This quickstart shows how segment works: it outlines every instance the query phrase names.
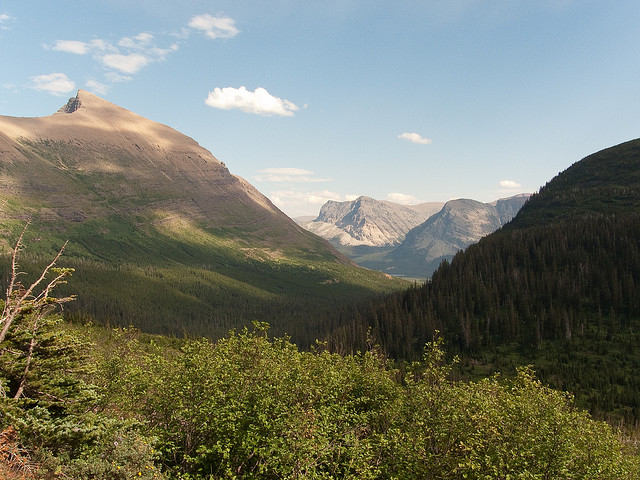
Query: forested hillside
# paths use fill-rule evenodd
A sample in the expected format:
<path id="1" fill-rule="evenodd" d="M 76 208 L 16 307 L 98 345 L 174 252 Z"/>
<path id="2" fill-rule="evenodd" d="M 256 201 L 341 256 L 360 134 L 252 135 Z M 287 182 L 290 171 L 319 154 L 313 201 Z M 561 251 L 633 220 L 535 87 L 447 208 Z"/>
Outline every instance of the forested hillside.
<path id="1" fill-rule="evenodd" d="M 286 337 L 269 338 L 268 324 L 254 321 L 254 329 L 235 330 L 219 340 L 148 336 L 134 330 L 63 321 L 53 310 L 73 303 L 76 297 L 55 295 L 74 272 L 57 266 L 61 257 L 48 264 L 41 278 L 23 276 L 18 267 L 23 244 L 19 240 L 9 264 L 8 288 L 0 319 L 0 474 L 13 480 L 67 478 L 80 480 L 249 478 L 448 479 L 520 478 L 634 480 L 640 475 L 637 433 L 592 418 L 581 406 L 625 428 L 638 419 L 638 331 L 639 213 L 622 208 L 610 213 L 603 207 L 530 226 L 505 228 L 442 265 L 429 283 L 363 305 L 342 304 L 321 324 L 334 332 L 310 349 L 302 351 Z M 444 346 L 463 360 L 446 361 Z M 578 393 L 577 403 L 560 389 Z M 533 362 L 543 381 L 527 366 Z M 501 369 L 508 375 L 487 375 Z M 639 157 L 628 157 L 631 168 Z"/>
<path id="2" fill-rule="evenodd" d="M 332 338 L 337 348 L 352 345 L 351 332 L 370 328 L 374 337 L 393 358 L 418 359 L 423 344 L 439 329 L 453 352 L 463 356 L 460 374 L 475 377 L 495 371 L 514 370 L 517 364 L 533 364 L 544 382 L 576 394 L 580 406 L 617 421 L 637 423 L 640 413 L 640 294 L 640 140 L 634 140 L 587 157 L 560 174 L 534 195 L 510 224 L 440 266 L 428 283 L 359 308 L 350 328 L 337 327 Z"/>

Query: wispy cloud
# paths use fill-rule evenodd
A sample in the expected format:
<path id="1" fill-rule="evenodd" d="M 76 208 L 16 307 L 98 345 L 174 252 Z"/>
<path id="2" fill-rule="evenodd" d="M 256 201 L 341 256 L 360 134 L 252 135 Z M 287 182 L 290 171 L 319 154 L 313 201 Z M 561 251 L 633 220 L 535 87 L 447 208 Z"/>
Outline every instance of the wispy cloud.
<path id="1" fill-rule="evenodd" d="M 271 201 L 291 217 L 307 215 L 317 215 L 321 206 L 330 200 L 340 202 L 357 200 L 361 195 L 349 194 L 341 194 L 328 190 L 320 190 L 306 191 L 294 187 L 290 189 L 284 190 L 271 191 L 268 195 Z"/>
<path id="2" fill-rule="evenodd" d="M 212 39 L 225 38 L 234 38 L 239 32 L 235 25 L 235 20 L 229 17 L 221 16 L 213 16 L 209 14 L 201 14 L 192 17 L 188 25 L 190 28 L 201 31 L 208 37 Z"/>
<path id="3" fill-rule="evenodd" d="M 228 87 L 221 88 L 217 87 L 209 94 L 205 102 L 209 107 L 226 110 L 237 109 L 249 113 L 265 116 L 293 116 L 295 111 L 299 109 L 295 104 L 287 100 L 272 96 L 266 89 L 259 87 L 253 92 L 247 90 L 245 86 L 241 86 L 240 88 Z"/>
<path id="4" fill-rule="evenodd" d="M 312 191 L 304 191 L 292 189 L 288 190 L 273 191 L 269 193 L 269 197 L 274 204 L 291 216 L 299 216 L 304 215 L 317 214 L 321 206 L 329 200 L 340 201 L 345 201 L 344 197 L 338 193 L 326 190 Z"/>
<path id="5" fill-rule="evenodd" d="M 151 64 L 164 62 L 171 53 L 179 50 L 180 46 L 174 40 L 185 41 L 191 31 L 200 31 L 209 38 L 215 39 L 235 37 L 240 32 L 235 25 L 235 20 L 226 16 L 215 16 L 208 14 L 194 15 L 181 33 L 169 33 L 158 36 L 150 32 L 142 32 L 132 36 L 126 36 L 114 41 L 98 38 L 85 41 L 76 39 L 58 39 L 52 44 L 44 44 L 44 48 L 48 50 L 90 57 L 104 70 L 103 77 L 99 81 L 94 78 L 86 81 L 88 89 L 104 95 L 112 83 L 132 80 L 133 76 Z M 243 107 L 235 107 L 263 115 L 291 115 L 298 107 L 287 101 L 272 97 L 263 89 L 257 89 L 256 92 L 247 92 Z M 0 26 L 13 17 L 0 13 Z M 228 104 L 228 99 L 221 99 Z M 215 98 L 211 101 L 216 104 Z"/>
<path id="6" fill-rule="evenodd" d="M 258 171 L 259 174 L 254 177 L 256 181 L 262 182 L 285 183 L 312 183 L 332 181 L 334 179 L 315 177 L 315 172 L 303 169 L 288 167 L 283 168 L 269 168 Z"/>
<path id="7" fill-rule="evenodd" d="M 115 45 L 103 39 L 94 39 L 90 41 L 66 40 L 58 40 L 51 46 L 44 46 L 49 49 L 78 55 L 90 55 L 109 71 L 115 71 L 126 74 L 134 74 L 151 63 L 164 61 L 169 53 L 178 50 L 177 44 L 173 44 L 166 48 L 161 48 L 156 45 L 154 35 L 146 31 L 132 37 L 123 37 Z"/>
<path id="8" fill-rule="evenodd" d="M 511 180 L 501 180 L 499 183 L 500 187 L 504 189 L 517 189 L 522 187 L 523 186 L 519 183 L 515 181 Z"/>
<path id="9" fill-rule="evenodd" d="M 31 77 L 31 84 L 28 86 L 33 89 L 43 91 L 58 96 L 62 96 L 74 90 L 75 90 L 75 83 L 71 80 L 63 73 L 53 73 L 49 74 L 41 75 Z"/>
<path id="10" fill-rule="evenodd" d="M 0 14 L 0 29 L 5 29 L 9 28 L 5 25 L 8 21 L 13 19 L 14 18 L 7 14 Z"/>
<path id="11" fill-rule="evenodd" d="M 50 48 L 55 51 L 60 51 L 80 55 L 84 55 L 89 53 L 91 49 L 91 44 L 88 42 L 69 40 L 59 40 Z"/>
<path id="12" fill-rule="evenodd" d="M 423 144 L 423 145 L 432 143 L 431 139 L 424 138 L 419 134 L 414 132 L 412 133 L 406 132 L 399 135 L 398 134 L 398 138 L 404 140 L 417 144 Z"/>
<path id="13" fill-rule="evenodd" d="M 415 197 L 411 195 L 400 193 L 390 193 L 386 195 L 390 201 L 404 205 L 415 205 L 421 203 L 421 201 Z"/>
<path id="14" fill-rule="evenodd" d="M 150 58 L 144 55 L 135 53 L 125 55 L 121 54 L 110 54 L 102 57 L 102 62 L 107 66 L 115 69 L 123 73 L 131 74 L 135 74 L 145 66 L 151 62 Z"/>
<path id="15" fill-rule="evenodd" d="M 106 94 L 108 91 L 109 86 L 94 79 L 90 79 L 86 81 L 86 84 L 87 88 L 96 93 L 102 95 Z"/>

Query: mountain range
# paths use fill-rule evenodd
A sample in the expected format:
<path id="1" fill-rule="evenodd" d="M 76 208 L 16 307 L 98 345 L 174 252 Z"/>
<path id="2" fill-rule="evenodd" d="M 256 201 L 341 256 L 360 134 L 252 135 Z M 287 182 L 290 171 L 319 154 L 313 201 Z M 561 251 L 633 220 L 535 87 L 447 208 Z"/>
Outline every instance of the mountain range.
<path id="1" fill-rule="evenodd" d="M 313 302 L 313 312 L 339 298 L 364 295 L 400 287 L 397 281 L 379 273 L 359 268 L 322 239 L 297 225 L 245 180 L 230 173 L 226 166 L 192 139 L 167 126 L 152 121 L 82 90 L 55 114 L 37 118 L 0 117 L 0 214 L 1 248 L 9 249 L 29 218 L 21 264 L 25 267 L 51 257 L 68 240 L 63 262 L 77 269 L 67 288 L 79 296 L 75 308 L 104 322 L 136 324 L 151 332 L 176 333 L 187 332 L 217 336 L 255 319 L 275 322 L 275 331 L 291 320 L 287 333 L 306 332 L 312 327 L 297 325 L 298 311 Z"/>
<path id="2" fill-rule="evenodd" d="M 336 246 L 356 246 L 385 247 L 400 244 L 407 231 L 425 221 L 432 214 L 439 210 L 443 204 L 438 202 L 426 203 L 414 206 L 406 206 L 387 201 L 379 201 L 369 197 L 361 196 L 355 200 L 345 202 L 329 201 L 322 206 L 317 218 L 310 222 L 302 223 L 303 227 L 329 240 Z"/>
<path id="3" fill-rule="evenodd" d="M 452 258 L 455 254 L 501 227 L 513 218 L 528 198 L 529 194 L 521 194 L 489 203 L 484 203 L 468 199 L 459 199 L 446 202 L 432 202 L 409 206 L 363 197 L 347 202 L 330 201 L 323 205 L 317 218 L 309 222 L 300 222 L 303 227 L 327 239 L 339 250 L 361 265 L 395 275 L 416 278 L 427 278 L 443 260 Z"/>
<path id="4" fill-rule="evenodd" d="M 440 262 L 428 282 L 412 284 L 357 266 L 323 239 L 295 224 L 246 181 L 230 173 L 224 164 L 190 138 L 81 90 L 55 114 L 40 118 L 0 117 L 0 249 L 7 255 L 27 223 L 24 247 L 19 253 L 19 266 L 27 282 L 69 240 L 59 265 L 76 268 L 63 294 L 78 294 L 78 301 L 64 311 L 68 320 L 137 326 L 148 332 L 219 337 L 255 321 L 271 323 L 273 335 L 288 334 L 303 349 L 320 339 L 329 351 L 364 351 L 372 345 L 397 361 L 423 359 L 425 345 L 441 334 L 448 353 L 461 358 L 452 374 L 464 379 L 514 373 L 517 366 L 532 364 L 543 383 L 576 394 L 576 405 L 620 425 L 638 425 L 640 414 L 640 241 L 640 139 L 597 152 L 569 167 L 528 199 L 523 195 L 486 204 L 466 199 L 452 200 L 427 213 L 364 197 L 345 205 L 338 202 L 326 205 L 319 217 L 342 232 L 331 238 L 342 250 L 380 249 L 356 259 L 361 263 L 376 261 L 387 269 L 392 260 L 425 270 Z M 0 267 L 0 278 L 6 280 L 11 263 L 6 255 Z"/>

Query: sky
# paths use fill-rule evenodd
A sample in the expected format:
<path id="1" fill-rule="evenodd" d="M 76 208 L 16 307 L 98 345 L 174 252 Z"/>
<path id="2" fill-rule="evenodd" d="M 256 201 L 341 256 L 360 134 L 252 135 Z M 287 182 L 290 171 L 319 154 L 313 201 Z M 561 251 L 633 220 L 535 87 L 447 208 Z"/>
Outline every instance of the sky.
<path id="1" fill-rule="evenodd" d="M 168 125 L 195 139 L 236 174 L 248 180 L 289 216 L 316 215 L 327 200 L 350 201 L 361 195 L 407 204 L 465 198 L 488 202 L 520 193 L 534 192 L 581 157 L 640 136 L 640 3 L 636 0 L 390 0 L 258 0 L 208 1 L 122 0 L 83 1 L 67 0 L 0 0 L 0 115 L 27 117 L 51 115 L 82 88 L 147 118 Z"/>

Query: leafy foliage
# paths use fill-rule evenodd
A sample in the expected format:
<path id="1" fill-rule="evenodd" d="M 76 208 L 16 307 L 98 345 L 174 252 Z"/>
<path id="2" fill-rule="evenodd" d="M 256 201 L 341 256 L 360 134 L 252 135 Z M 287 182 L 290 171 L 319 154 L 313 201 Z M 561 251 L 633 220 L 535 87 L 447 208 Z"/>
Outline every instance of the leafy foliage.
<path id="1" fill-rule="evenodd" d="M 497 377 L 469 383 L 451 380 L 452 364 L 445 364 L 441 341 L 430 343 L 421 362 L 414 362 L 402 378 L 375 349 L 352 355 L 331 354 L 321 344 L 313 351 L 300 351 L 286 338 L 267 338 L 266 324 L 256 324 L 255 330 L 232 333 L 217 342 L 150 337 L 131 329 L 108 330 L 89 326 L 57 325 L 61 332 L 92 341 L 82 360 L 77 356 L 74 378 L 83 380 L 86 389 L 68 393 L 66 411 L 51 410 L 41 398 L 26 403 L 6 400 L 0 407 L 3 425 L 15 425 L 23 446 L 39 467 L 38 479 L 62 474 L 75 479 L 165 478 L 188 479 L 356 478 L 383 479 L 437 478 L 634 479 L 640 472 L 640 458 L 612 427 L 575 408 L 569 395 L 544 387 L 529 369 L 522 369 L 516 378 L 504 382 Z"/>
<path id="2" fill-rule="evenodd" d="M 72 299 L 72 297 L 52 297 L 52 291 L 70 275 L 71 269 L 61 269 L 54 267 L 60 253 L 44 269 L 42 274 L 28 286 L 23 285 L 17 263 L 17 254 L 22 248 L 21 235 L 13 252 L 11 276 L 0 322 L 2 329 L 0 337 L 0 429 L 4 432 L 16 432 L 25 448 L 16 445 L 14 451 L 22 452 L 26 449 L 41 468 L 38 478 L 61 474 L 80 479 L 89 478 L 128 478 L 121 475 L 133 466 L 148 469 L 153 466 L 152 457 L 140 444 L 147 444 L 137 431 L 138 423 L 122 424 L 115 418 L 103 415 L 95 407 L 100 404 L 98 389 L 88 381 L 94 368 L 89 358 L 90 344 L 86 336 L 64 324 L 59 316 L 52 314 L 56 307 Z M 136 440 L 120 448 L 114 439 L 133 436 Z M 127 468 L 114 464 L 119 460 L 124 460 Z M 55 277 L 47 282 L 46 277 L 52 273 Z M 12 437 L 12 446 L 17 441 Z M 110 460 L 104 460 L 107 453 Z M 28 473 L 34 473 L 29 466 Z"/>
<path id="3" fill-rule="evenodd" d="M 414 363 L 403 381 L 376 350 L 346 356 L 329 353 L 320 346 L 315 352 L 301 352 L 285 338 L 268 339 L 262 324 L 256 330 L 234 333 L 214 343 L 207 340 L 187 340 L 180 351 L 150 350 L 138 358 L 134 383 L 145 382 L 136 390 L 130 406 L 157 439 L 166 473 L 184 478 L 431 478 L 632 479 L 639 473 L 638 457 L 629 452 L 616 432 L 604 422 L 597 422 L 573 406 L 571 396 L 543 386 L 530 369 L 521 369 L 515 379 L 504 381 L 497 377 L 469 383 L 451 380 L 451 365 L 445 363 L 441 340 L 429 344 L 423 361 Z M 130 347 L 139 341 L 121 337 Z M 120 398 L 111 398 L 112 405 L 123 405 Z"/>

